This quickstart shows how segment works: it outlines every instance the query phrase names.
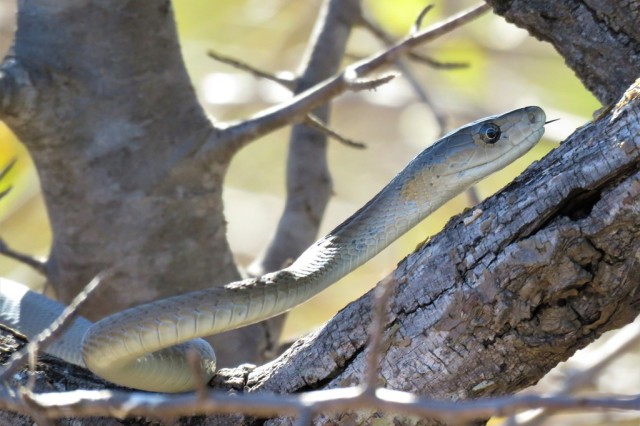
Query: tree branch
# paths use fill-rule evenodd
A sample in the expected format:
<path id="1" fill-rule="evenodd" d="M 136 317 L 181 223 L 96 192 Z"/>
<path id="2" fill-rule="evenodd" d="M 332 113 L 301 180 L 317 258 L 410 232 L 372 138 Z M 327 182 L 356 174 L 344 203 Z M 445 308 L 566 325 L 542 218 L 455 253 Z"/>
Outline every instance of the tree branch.
<path id="1" fill-rule="evenodd" d="M 266 79 L 281 85 L 287 89 L 294 90 L 297 82 L 297 79 L 287 75 L 285 73 L 273 74 L 263 71 L 235 58 L 220 54 L 210 49 L 207 53 L 208 56 L 215 60 L 251 74 L 257 77 Z"/>
<path id="2" fill-rule="evenodd" d="M 41 261 L 29 255 L 22 253 L 16 251 L 9 247 L 4 240 L 0 238 L 0 255 L 2 255 L 15 260 L 24 264 L 32 268 L 39 273 L 46 276 L 46 262 Z"/>
<path id="3" fill-rule="evenodd" d="M 314 129 L 328 137 L 334 138 L 339 142 L 351 148 L 360 149 L 366 148 L 366 144 L 348 138 L 340 134 L 334 130 L 329 127 L 318 118 L 311 114 L 309 114 L 304 122 L 304 124 Z"/>
<path id="4" fill-rule="evenodd" d="M 242 122 L 220 123 L 214 138 L 210 140 L 201 148 L 200 152 L 205 152 L 213 150 L 220 155 L 231 155 L 248 143 L 263 135 L 292 123 L 301 122 L 310 111 L 348 90 L 352 89 L 351 83 L 369 74 L 379 68 L 393 62 L 399 57 L 417 46 L 435 39 L 467 23 L 488 11 L 491 7 L 483 3 L 452 17 L 425 30 L 409 35 L 388 49 L 367 59 L 350 66 L 342 72 L 317 85 L 299 94 L 287 102 L 259 113 L 253 117 Z"/>
<path id="5" fill-rule="evenodd" d="M 581 0 L 574 0 L 558 2 L 520 0 L 488 0 L 497 15 L 501 15 L 511 22 L 526 29 L 537 38 L 551 43 L 590 91 L 605 105 L 615 102 L 625 90 L 636 79 L 640 65 L 640 33 L 637 23 L 640 18 L 640 12 L 634 3 L 617 1 L 597 2 Z"/>
<path id="6" fill-rule="evenodd" d="M 423 417 L 454 417 L 461 422 L 511 414 L 530 409 L 541 408 L 570 411 L 577 410 L 640 410 L 640 396 L 634 395 L 603 397 L 565 397 L 517 396 L 481 399 L 473 401 L 441 401 L 418 397 L 413 394 L 385 389 L 379 389 L 369 394 L 359 387 L 352 387 L 311 392 L 299 395 L 283 395 L 264 393 L 238 395 L 209 390 L 205 398 L 195 394 L 166 395 L 137 392 L 84 390 L 59 393 L 34 394 L 28 391 L 15 392 L 3 388 L 3 396 L 0 400 L 0 408 L 28 415 L 38 414 L 45 419 L 54 419 L 66 417 L 82 418 L 100 416 L 122 418 L 151 415 L 155 418 L 173 418 L 186 415 L 234 414 L 241 412 L 260 418 L 282 415 L 296 416 L 300 413 L 319 412 L 328 414 L 361 409 L 382 411 L 388 413 L 404 413 L 408 415 Z"/>

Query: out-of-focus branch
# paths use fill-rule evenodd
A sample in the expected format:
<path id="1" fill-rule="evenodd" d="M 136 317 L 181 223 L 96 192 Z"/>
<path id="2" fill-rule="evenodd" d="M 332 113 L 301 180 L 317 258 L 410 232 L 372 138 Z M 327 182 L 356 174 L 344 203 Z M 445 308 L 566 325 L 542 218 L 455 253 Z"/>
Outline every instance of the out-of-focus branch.
<path id="1" fill-rule="evenodd" d="M 429 28 L 406 37 L 387 49 L 367 59 L 351 65 L 347 69 L 322 83 L 318 84 L 296 96 L 287 102 L 259 113 L 252 118 L 240 122 L 222 123 L 218 125 L 218 132 L 199 151 L 204 152 L 214 150 L 220 155 L 231 155 L 251 141 L 263 135 L 289 124 L 303 121 L 306 115 L 312 110 L 325 103 L 344 92 L 353 88 L 352 83 L 385 65 L 393 62 L 399 57 L 417 46 L 437 38 L 461 26 L 478 17 L 490 9 L 485 2 Z"/>
<path id="2" fill-rule="evenodd" d="M 9 247 L 3 239 L 0 239 L 0 254 L 17 261 L 23 263 L 32 268 L 39 273 L 46 276 L 46 262 L 41 261 L 29 255 L 22 253 L 16 251 Z"/>
<path id="3" fill-rule="evenodd" d="M 0 181 L 3 181 L 2 180 L 12 168 L 16 162 L 17 161 L 14 157 L 6 166 L 5 165 L 1 171 L 0 169 Z M 11 184 L 8 187 L 3 190 L 0 190 L 0 199 L 4 197 L 5 195 L 9 193 L 12 188 Z"/>
<path id="4" fill-rule="evenodd" d="M 432 101 L 414 74 L 407 62 L 402 58 L 398 58 L 395 62 L 396 66 L 407 80 L 413 90 L 420 101 L 427 105 L 434 115 L 439 127 L 438 135 L 444 135 L 446 128 L 446 116 Z M 398 41 L 380 26 L 367 14 L 363 12 L 360 18 L 361 25 L 372 33 L 376 37 L 387 46 L 391 46 Z M 426 64 L 435 68 L 449 70 L 469 67 L 467 63 L 442 63 L 415 52 L 409 52 L 407 58 Z M 411 31 L 411 35 L 417 33 L 421 26 L 423 19 L 433 6 L 426 6 L 419 15 Z"/>
<path id="5" fill-rule="evenodd" d="M 406 56 L 410 59 L 427 65 L 433 68 L 449 70 L 466 68 L 470 65 L 465 62 L 442 62 L 420 53 L 414 52 L 409 52 Z M 394 37 L 383 29 L 372 17 L 365 13 L 360 16 L 361 25 L 369 31 L 387 46 L 393 45 L 398 42 Z M 428 6 L 421 12 L 411 30 L 410 34 L 415 34 L 419 32 L 422 20 L 427 13 L 431 10 L 432 6 Z"/>
<path id="6" fill-rule="evenodd" d="M 362 149 L 366 148 L 366 144 L 345 137 L 329 127 L 318 118 L 312 114 L 309 114 L 306 119 L 304 123 L 305 124 L 326 135 L 327 136 L 335 139 L 341 143 L 349 147 L 357 149 Z"/>
<path id="7" fill-rule="evenodd" d="M 633 349 L 640 346 L 640 321 L 636 320 L 634 323 L 630 324 L 618 332 L 603 346 L 592 355 L 589 366 L 577 372 L 573 372 L 563 381 L 561 389 L 555 393 L 555 396 L 565 396 L 575 392 L 588 386 L 593 383 L 603 370 L 620 357 L 628 353 Z M 543 409 L 521 421 L 515 417 L 511 417 L 504 422 L 504 426 L 536 426 L 541 424 L 552 415 L 557 413 L 557 410 Z"/>
<path id="8" fill-rule="evenodd" d="M 207 55 L 218 61 L 229 65 L 240 70 L 248 72 L 256 77 L 263 78 L 276 83 L 292 91 L 294 90 L 297 82 L 297 78 L 281 77 L 287 73 L 272 74 L 256 68 L 244 62 L 237 59 L 222 55 L 216 52 L 210 50 Z M 354 141 L 342 135 L 325 124 L 317 117 L 312 114 L 308 114 L 304 122 L 307 125 L 347 146 L 358 149 L 366 148 L 365 143 Z M 386 83 L 386 81 L 381 81 L 380 85 Z"/>
<path id="9" fill-rule="evenodd" d="M 31 415 L 35 412 L 45 418 L 112 416 L 123 418 L 136 416 L 173 417 L 188 415 L 232 414 L 240 412 L 255 416 L 268 417 L 287 415 L 294 416 L 308 411 L 328 413 L 362 409 L 371 409 L 387 412 L 395 412 L 424 417 L 455 417 L 456 421 L 461 421 L 508 415 L 525 410 L 538 408 L 561 409 L 566 411 L 585 410 L 640 410 L 640 395 L 599 397 L 565 397 L 517 396 L 490 398 L 468 401 L 442 401 L 429 399 L 410 393 L 379 388 L 374 392 L 366 392 L 363 387 L 351 387 L 288 395 L 274 394 L 266 392 L 245 394 L 230 394 L 218 391 L 209 391 L 205 399 L 196 394 L 184 394 L 172 395 L 137 392 L 83 390 L 60 393 L 55 392 L 35 394 L 28 391 L 1 390 L 0 408 Z"/>
<path id="10" fill-rule="evenodd" d="M 0 238 L 0 254 L 25 264 L 34 269 L 41 274 L 45 276 L 45 271 L 46 263 L 39 260 L 31 256 L 15 251 L 8 246 L 5 241 Z M 0 182 L 4 179 L 17 162 L 17 158 L 14 158 L 0 170 Z M 13 186 L 9 186 L 5 189 L 0 191 L 0 199 L 7 195 L 11 190 Z"/>
<path id="11" fill-rule="evenodd" d="M 235 58 L 230 57 L 211 50 L 206 53 L 209 57 L 217 61 L 231 66 L 235 68 L 249 73 L 257 77 L 267 79 L 283 86 L 291 90 L 294 90 L 298 79 L 287 73 L 280 73 L 274 74 L 266 72 Z"/>
<path id="12" fill-rule="evenodd" d="M 387 317 L 388 302 L 391 295 L 393 281 L 389 276 L 386 279 L 382 280 L 376 288 L 374 304 L 374 311 L 371 324 L 368 348 L 369 352 L 369 357 L 364 386 L 366 392 L 374 394 L 378 386 L 378 380 L 380 368 L 379 363 L 382 358 L 382 343 Z"/>

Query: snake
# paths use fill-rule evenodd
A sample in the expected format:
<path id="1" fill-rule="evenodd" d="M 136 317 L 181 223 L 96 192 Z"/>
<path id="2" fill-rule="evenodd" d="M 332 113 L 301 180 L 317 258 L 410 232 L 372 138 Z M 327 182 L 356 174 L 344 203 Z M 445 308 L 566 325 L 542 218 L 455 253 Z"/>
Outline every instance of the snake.
<path id="1" fill-rule="evenodd" d="M 372 199 L 329 233 L 313 244 L 288 266 L 280 270 L 222 286 L 182 294 L 136 306 L 106 317 L 94 323 L 80 317 L 54 342 L 45 349 L 47 353 L 88 369 L 99 376 L 117 385 L 153 392 L 183 392 L 193 390 L 213 377 L 216 367 L 215 352 L 202 338 L 263 320 L 285 312 L 307 300 L 363 264 L 446 202 L 486 176 L 508 165 L 531 149 L 543 136 L 546 114 L 538 106 L 529 106 L 475 121 L 448 133 L 420 153 Z M 0 323 L 18 331 L 31 340 L 50 325 L 64 309 L 63 305 L 8 279 L 0 279 Z"/>

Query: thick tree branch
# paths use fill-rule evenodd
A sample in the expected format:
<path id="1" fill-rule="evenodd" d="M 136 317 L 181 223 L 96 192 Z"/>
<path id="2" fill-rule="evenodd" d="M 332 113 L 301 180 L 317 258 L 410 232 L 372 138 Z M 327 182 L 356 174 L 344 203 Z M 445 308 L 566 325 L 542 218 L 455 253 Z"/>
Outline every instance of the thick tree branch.
<path id="1" fill-rule="evenodd" d="M 637 24 L 640 19 L 640 12 L 635 2 L 574 0 L 560 2 L 541 0 L 488 0 L 497 14 L 502 15 L 508 20 L 526 29 L 537 38 L 551 43 L 586 86 L 603 104 L 607 105 L 615 101 L 637 77 L 640 66 L 640 29 Z"/>

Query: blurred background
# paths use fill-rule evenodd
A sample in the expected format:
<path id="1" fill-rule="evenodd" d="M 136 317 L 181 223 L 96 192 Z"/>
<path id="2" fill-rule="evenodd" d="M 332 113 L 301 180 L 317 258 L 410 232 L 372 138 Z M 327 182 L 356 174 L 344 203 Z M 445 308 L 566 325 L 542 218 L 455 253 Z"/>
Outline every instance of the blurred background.
<path id="1" fill-rule="evenodd" d="M 529 154 L 501 172 L 476 185 L 479 198 L 487 197 L 508 183 L 530 163 L 537 160 L 585 122 L 600 105 L 565 66 L 561 57 L 548 45 L 535 40 L 524 31 L 489 13 L 418 51 L 439 61 L 469 63 L 465 69 L 442 70 L 406 61 L 413 77 L 401 76 L 376 91 L 344 94 L 333 103 L 331 127 L 347 137 L 367 144 L 367 150 L 356 150 L 331 140 L 329 153 L 335 193 L 323 222 L 321 233 L 328 232 L 363 204 L 389 181 L 408 161 L 437 138 L 442 131 L 448 131 L 468 121 L 528 105 L 539 105 L 546 110 L 549 119 L 562 119 L 548 126 L 544 140 Z M 214 120 L 240 119 L 289 98 L 289 93 L 274 83 L 254 77 L 207 57 L 208 50 L 242 60 L 268 72 L 296 72 L 320 6 L 320 0 L 239 0 L 232 2 L 204 0 L 173 0 L 185 61 L 201 101 Z M 239 264 L 246 266 L 265 247 L 282 212 L 288 128 L 252 143 L 234 159 L 224 189 L 226 215 L 229 225 L 229 238 Z M 283 337 L 288 340 L 316 328 L 352 300 L 366 292 L 421 242 L 441 228 L 449 218 L 471 204 L 467 194 L 456 198 L 363 267 L 291 313 Z M 36 174 L 24 148 L 0 122 L 0 165 L 17 156 L 18 162 L 0 185 L 0 191 L 10 185 L 14 188 L 0 204 L 0 236 L 14 249 L 40 257 L 47 256 L 51 236 Z M 417 0 L 364 0 L 369 15 L 396 38 L 407 33 L 425 4 Z M 640 392 L 640 374 L 635 366 L 640 364 L 640 351 L 628 355 L 609 379 L 601 378 L 600 390 L 616 392 Z M 365 29 L 356 29 L 350 39 L 349 57 L 362 58 L 379 51 L 384 45 Z M 0 52 L 8 51 L 15 26 L 15 1 L 0 0 Z M 0 275 L 39 288 L 43 279 L 25 266 L 0 257 Z M 471 5 L 475 1 L 445 0 L 432 2 L 435 6 L 423 21 L 423 28 Z M 574 357 L 574 363 L 552 372 L 541 389 L 550 390 L 566 372 L 588 359 L 591 347 Z M 432 106 L 426 105 L 411 85 L 413 78 L 420 83 Z M 608 424 L 609 418 L 589 414 L 581 423 L 589 420 L 596 424 Z M 640 424 L 637 419 L 617 419 L 624 424 Z M 436 117 L 444 118 L 446 125 L 440 128 Z"/>

